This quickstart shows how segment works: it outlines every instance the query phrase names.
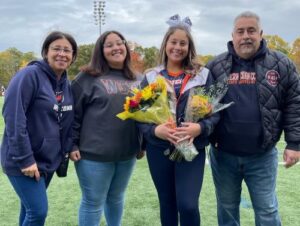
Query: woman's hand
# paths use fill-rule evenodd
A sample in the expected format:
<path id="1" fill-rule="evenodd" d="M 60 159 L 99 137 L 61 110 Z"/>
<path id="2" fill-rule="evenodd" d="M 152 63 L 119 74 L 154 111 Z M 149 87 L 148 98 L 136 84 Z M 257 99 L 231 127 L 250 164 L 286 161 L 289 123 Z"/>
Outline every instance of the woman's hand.
<path id="1" fill-rule="evenodd" d="M 145 156 L 146 152 L 145 150 L 143 150 L 139 151 L 136 155 L 136 159 L 139 159 L 137 160 L 141 159 Z"/>
<path id="2" fill-rule="evenodd" d="M 175 145 L 177 144 L 177 140 L 181 138 L 173 133 L 177 132 L 176 131 L 174 128 L 174 123 L 170 122 L 166 122 L 168 123 L 164 123 L 157 126 L 156 127 L 154 133 L 155 131 L 155 136 L 159 138 L 164 140 L 168 140 L 170 142 Z"/>
<path id="3" fill-rule="evenodd" d="M 174 135 L 181 137 L 179 140 L 177 140 L 178 143 L 185 140 L 189 140 L 189 143 L 192 143 L 195 137 L 199 136 L 201 133 L 201 128 L 200 124 L 196 123 L 187 122 L 183 122 L 182 124 L 181 122 L 181 127 L 177 127 L 176 129 L 176 133 Z"/>
<path id="4" fill-rule="evenodd" d="M 80 160 L 81 158 L 80 152 L 77 148 L 77 150 L 70 152 L 70 159 L 75 162 Z"/>
<path id="5" fill-rule="evenodd" d="M 36 163 L 32 164 L 31 166 L 21 169 L 21 172 L 26 176 L 33 177 L 31 178 L 35 177 L 36 181 L 39 181 L 40 177 L 40 172 L 39 174 L 38 168 Z"/>

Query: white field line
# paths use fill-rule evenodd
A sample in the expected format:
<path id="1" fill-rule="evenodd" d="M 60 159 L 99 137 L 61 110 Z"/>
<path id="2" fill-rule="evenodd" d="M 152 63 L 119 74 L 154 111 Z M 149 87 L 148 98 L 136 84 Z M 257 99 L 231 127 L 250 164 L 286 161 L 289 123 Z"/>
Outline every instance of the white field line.
<path id="1" fill-rule="evenodd" d="M 206 162 L 206 165 L 210 165 L 208 158 L 206 156 L 205 164 Z M 278 162 L 278 165 L 283 165 L 286 163 L 284 162 Z M 299 162 L 294 165 L 300 165 L 300 162 Z"/>
<path id="2" fill-rule="evenodd" d="M 282 160 L 283 156 L 282 158 L 283 150 L 281 151 L 282 150 L 278 150 L 278 159 L 281 160 Z M 282 145 L 285 146 L 286 144 L 287 143 L 283 140 L 279 140 L 281 141 L 278 141 L 277 146 L 278 149 L 278 145 Z M 209 165 L 208 155 L 206 155 L 206 162 L 205 160 L 206 165 Z M 284 161 L 280 161 L 279 160 L 278 165 L 284 165 L 285 163 Z M 300 160 L 299 162 L 294 165 L 300 165 Z M 208 154 L 208 150 L 207 148 L 207 152 Z"/>

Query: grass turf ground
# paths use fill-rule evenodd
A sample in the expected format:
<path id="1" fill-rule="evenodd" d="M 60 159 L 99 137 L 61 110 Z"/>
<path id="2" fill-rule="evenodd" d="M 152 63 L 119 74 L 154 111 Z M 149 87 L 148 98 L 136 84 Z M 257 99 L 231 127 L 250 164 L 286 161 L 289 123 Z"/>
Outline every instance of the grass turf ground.
<path id="1" fill-rule="evenodd" d="M 123 226 L 159 226 L 159 207 L 155 189 L 150 176 L 146 159 L 144 158 L 138 161 L 127 191 L 125 209 L 123 220 Z M 46 223 L 46 226 L 77 226 L 77 214 L 80 197 L 81 196 L 78 183 L 73 164 L 71 162 L 67 178 L 60 178 L 54 177 L 48 190 L 49 207 L 49 211 Z M 284 226 L 294 226 L 299 225 L 300 207 L 300 164 L 288 169 L 286 169 L 280 164 L 278 170 L 277 189 L 280 215 Z M 17 225 L 19 208 L 19 202 L 17 197 L 4 174 L 0 171 L 0 226 L 12 226 Z M 217 226 L 216 211 L 216 203 L 214 189 L 209 165 L 206 165 L 204 181 L 200 199 L 200 207 L 202 223 L 203 226 Z M 254 225 L 254 216 L 253 211 L 246 187 L 243 188 L 241 207 L 241 224 L 244 226 L 250 226 Z M 1 137 L 4 125 L 2 117 L 0 117 L 0 137 Z M 284 142 L 280 141 L 278 147 L 281 151 L 284 147 Z M 0 98 L 0 108 L 2 110 L 3 98 Z M 280 162 L 282 159 L 282 151 L 279 155 Z M 106 225 L 104 220 L 102 220 L 101 226 Z"/>

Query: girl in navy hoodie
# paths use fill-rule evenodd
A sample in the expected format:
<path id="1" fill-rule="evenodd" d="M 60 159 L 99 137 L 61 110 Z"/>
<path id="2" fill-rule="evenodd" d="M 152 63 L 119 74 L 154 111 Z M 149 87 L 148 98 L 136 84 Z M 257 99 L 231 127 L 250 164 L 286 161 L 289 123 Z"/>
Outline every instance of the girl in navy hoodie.
<path id="1" fill-rule="evenodd" d="M 146 144 L 147 158 L 151 175 L 158 194 L 160 206 L 160 214 L 162 226 L 177 226 L 179 221 L 181 226 L 200 226 L 200 217 L 198 203 L 200 193 L 202 185 L 205 161 L 205 146 L 209 143 L 208 138 L 217 122 L 219 118 L 217 114 L 195 123 L 191 122 L 183 122 L 186 105 L 190 89 L 193 87 L 204 86 L 208 86 L 212 83 L 212 79 L 208 69 L 203 68 L 198 64 L 194 63 L 196 56 L 195 46 L 190 31 L 191 22 L 188 17 L 180 21 L 179 15 L 174 15 L 167 23 L 171 25 L 164 37 L 160 50 L 159 61 L 161 65 L 153 69 L 148 70 L 142 83 L 142 87 L 154 81 L 158 73 L 172 82 L 177 98 L 176 116 L 177 118 L 177 129 L 170 128 L 170 123 L 166 123 L 158 125 L 141 123 L 139 125 L 145 139 Z M 180 162 L 173 161 L 169 159 L 169 155 L 174 151 L 174 145 L 185 139 L 193 142 L 199 153 L 191 162 L 183 160 Z"/>
<path id="2" fill-rule="evenodd" d="M 71 130 L 73 119 L 73 100 L 67 75 L 66 70 L 76 58 L 77 54 L 77 45 L 73 37 L 68 34 L 57 31 L 54 31 L 47 36 L 43 44 L 41 53 L 44 60 L 30 62 L 28 66 L 18 72 L 11 80 L 5 95 L 3 110 L 3 115 L 5 123 L 5 127 L 1 151 L 1 162 L 2 168 L 20 199 L 21 207 L 19 221 L 19 225 L 26 226 L 39 226 L 44 225 L 47 214 L 48 204 L 46 190 L 54 173 L 62 161 L 65 154 L 71 150 L 72 146 Z"/>

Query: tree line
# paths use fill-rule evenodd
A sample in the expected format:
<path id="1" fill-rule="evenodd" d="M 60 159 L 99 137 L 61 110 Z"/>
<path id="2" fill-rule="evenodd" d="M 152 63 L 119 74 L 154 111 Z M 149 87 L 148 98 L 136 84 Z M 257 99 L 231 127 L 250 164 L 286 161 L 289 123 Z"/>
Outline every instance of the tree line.
<path id="1" fill-rule="evenodd" d="M 13 75 L 20 69 L 24 67 L 31 61 L 37 59 L 36 55 L 32 52 L 28 52 L 24 53 L 15 48 L 10 48 L 0 53 L 0 86 L 8 87 L 7 86 Z M 139 73 L 141 73 L 145 70 L 149 68 L 154 67 L 157 63 L 157 56 L 159 52 L 159 49 L 155 47 L 145 48 L 141 46 L 137 46 L 132 49 L 130 53 L 132 57 L 133 68 Z M 277 50 L 285 54 L 292 60 L 293 60 L 299 72 L 300 70 L 300 37 L 295 40 L 292 45 L 285 41 L 277 35 L 265 35 L 264 37 L 268 43 L 268 47 L 271 49 Z M 80 67 L 88 63 L 90 59 L 94 44 L 85 44 L 83 45 L 79 45 L 77 60 L 71 66 L 68 71 L 69 77 L 72 80 L 77 75 L 80 70 Z M 204 65 L 215 56 L 211 55 L 199 55 L 198 58 Z"/>

